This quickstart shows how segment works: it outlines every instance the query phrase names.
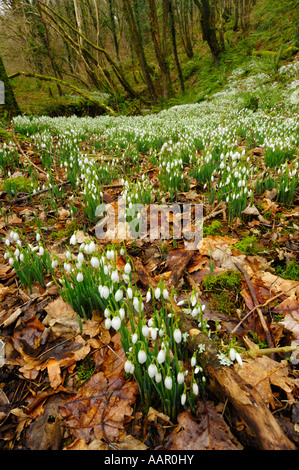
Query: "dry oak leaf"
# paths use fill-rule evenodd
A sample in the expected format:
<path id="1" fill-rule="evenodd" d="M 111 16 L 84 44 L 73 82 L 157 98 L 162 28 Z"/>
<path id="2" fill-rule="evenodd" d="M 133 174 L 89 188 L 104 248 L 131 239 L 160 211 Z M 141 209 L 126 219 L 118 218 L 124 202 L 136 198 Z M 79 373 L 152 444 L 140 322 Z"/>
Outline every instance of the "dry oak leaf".
<path id="1" fill-rule="evenodd" d="M 289 400 L 293 401 L 292 393 L 296 385 L 294 380 L 288 375 L 288 361 L 277 362 L 264 355 L 254 358 L 256 359 L 244 359 L 242 367 L 234 366 L 238 374 L 248 383 L 257 390 L 267 403 L 274 409 L 276 401 L 272 392 L 271 385 L 278 387 L 285 392 Z"/>
<path id="2" fill-rule="evenodd" d="M 178 415 L 178 422 L 181 428 L 177 433 L 171 435 L 167 440 L 165 448 L 168 450 L 183 450 L 187 451 L 192 450 L 237 450 L 242 447 L 233 443 L 234 438 L 225 422 L 220 414 L 218 414 L 212 402 L 206 402 L 205 407 L 202 402 L 197 410 L 198 418 L 196 421 L 188 411 L 183 412 Z"/>
<path id="3" fill-rule="evenodd" d="M 87 444 L 95 439 L 104 439 L 108 441 L 116 442 L 125 438 L 125 424 L 131 417 L 133 410 L 131 406 L 135 401 L 136 396 L 138 392 L 138 385 L 135 381 L 126 382 L 123 376 L 119 375 L 107 378 L 103 372 L 99 372 L 95 374 L 81 387 L 76 396 L 67 401 L 59 410 L 64 420 L 64 424 L 75 437 L 84 440 Z"/>

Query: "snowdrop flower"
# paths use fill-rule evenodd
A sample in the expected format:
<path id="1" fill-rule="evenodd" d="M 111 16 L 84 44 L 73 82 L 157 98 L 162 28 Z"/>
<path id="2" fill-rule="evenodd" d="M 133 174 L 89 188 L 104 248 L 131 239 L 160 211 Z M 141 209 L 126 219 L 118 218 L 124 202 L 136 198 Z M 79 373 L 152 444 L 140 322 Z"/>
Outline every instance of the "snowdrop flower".
<path id="1" fill-rule="evenodd" d="M 70 242 L 68 242 L 72 245 L 75 245 L 77 241 L 76 236 L 74 233 L 70 239 Z"/>
<path id="2" fill-rule="evenodd" d="M 51 267 L 54 269 L 58 264 L 57 260 L 53 260 L 51 264 Z"/>
<path id="3" fill-rule="evenodd" d="M 71 256 L 71 253 L 72 252 L 68 251 L 65 253 L 65 256 L 68 260 Z"/>
<path id="4" fill-rule="evenodd" d="M 93 257 L 90 259 L 90 263 L 93 268 L 99 268 L 100 263 L 98 258 L 97 257 Z"/>
<path id="5" fill-rule="evenodd" d="M 191 365 L 193 368 L 196 364 L 196 357 L 194 356 L 192 356 L 191 361 Z"/>
<path id="6" fill-rule="evenodd" d="M 199 388 L 197 383 L 195 381 L 192 386 L 192 390 L 194 394 L 194 395 L 198 395 L 199 393 Z"/>
<path id="7" fill-rule="evenodd" d="M 128 287 L 127 290 L 127 297 L 130 299 L 134 298 L 133 297 L 133 292 L 131 287 Z"/>
<path id="8" fill-rule="evenodd" d="M 186 402 L 186 399 L 187 397 L 185 393 L 184 392 L 181 396 L 181 405 L 184 406 Z"/>
<path id="9" fill-rule="evenodd" d="M 95 251 L 96 247 L 95 243 L 93 242 L 95 241 L 91 241 L 91 243 L 89 245 L 89 253 L 93 253 Z"/>
<path id="10" fill-rule="evenodd" d="M 166 300 L 169 296 L 169 294 L 166 288 L 164 289 L 163 290 L 163 298 Z"/>
<path id="11" fill-rule="evenodd" d="M 147 325 L 143 325 L 142 328 L 142 333 L 144 337 L 148 337 L 150 329 L 149 328 Z"/>
<path id="12" fill-rule="evenodd" d="M 152 364 L 149 365 L 148 370 L 148 374 L 150 378 L 152 378 L 156 376 L 157 372 L 158 372 L 157 367 L 156 365 L 152 363 Z"/>
<path id="13" fill-rule="evenodd" d="M 139 350 L 138 355 L 138 362 L 141 364 L 145 363 L 147 358 L 146 353 L 144 350 Z"/>
<path id="14" fill-rule="evenodd" d="M 180 384 L 184 383 L 184 379 L 185 377 L 183 372 L 179 372 L 177 375 L 177 380 L 178 384 Z"/>
<path id="15" fill-rule="evenodd" d="M 151 338 L 155 341 L 157 337 L 158 328 L 151 327 L 150 331 L 151 333 Z"/>
<path id="16" fill-rule="evenodd" d="M 118 302 L 123 298 L 123 291 L 120 289 L 118 289 L 115 294 L 115 301 Z"/>
<path id="17" fill-rule="evenodd" d="M 64 263 L 64 269 L 66 272 L 70 272 L 71 271 L 71 267 L 70 264 L 66 263 Z"/>
<path id="18" fill-rule="evenodd" d="M 164 349 L 161 349 L 158 354 L 157 356 L 157 360 L 159 364 L 162 364 L 165 360 L 166 354 Z"/>
<path id="19" fill-rule="evenodd" d="M 80 272 L 78 273 L 76 278 L 77 282 L 82 282 L 84 278 L 83 275 L 84 274 Z"/>
<path id="20" fill-rule="evenodd" d="M 104 317 L 107 318 L 109 317 L 111 312 L 110 311 L 107 307 L 104 311 Z"/>
<path id="21" fill-rule="evenodd" d="M 24 260 L 24 255 L 22 252 L 20 255 L 20 261 L 23 262 Z M 55 267 L 55 266 L 54 265 L 54 267 Z"/>
<path id="22" fill-rule="evenodd" d="M 111 278 L 112 282 L 117 282 L 118 284 L 119 280 L 119 275 L 117 270 L 114 270 L 111 274 Z"/>
<path id="23" fill-rule="evenodd" d="M 118 316 L 114 316 L 111 321 L 111 325 L 116 331 L 120 329 L 121 325 L 121 318 Z"/>
<path id="24" fill-rule="evenodd" d="M 107 299 L 108 299 L 109 295 L 110 295 L 110 291 L 108 287 L 107 286 L 103 286 L 101 290 L 101 294 L 102 298 Z"/>
<path id="25" fill-rule="evenodd" d="M 235 358 L 235 359 L 239 364 L 241 367 L 243 364 L 243 362 L 241 357 L 239 353 L 237 352 L 236 351 Z"/>
<path id="26" fill-rule="evenodd" d="M 84 256 L 82 252 L 79 252 L 78 256 L 77 257 L 78 262 L 81 264 L 82 264 L 84 260 Z"/>
<path id="27" fill-rule="evenodd" d="M 119 315 L 122 321 L 124 319 L 125 315 L 125 310 L 122 308 L 120 308 L 119 311 Z"/>
<path id="28" fill-rule="evenodd" d="M 108 331 L 111 327 L 111 323 L 112 323 L 110 318 L 106 318 L 105 321 L 105 327 Z"/>
<path id="29" fill-rule="evenodd" d="M 160 383 L 162 379 L 162 374 L 158 372 L 155 376 L 155 379 L 156 383 Z"/>
<path id="30" fill-rule="evenodd" d="M 166 388 L 169 390 L 173 389 L 172 388 L 172 378 L 170 376 L 166 376 L 164 383 Z"/>
<path id="31" fill-rule="evenodd" d="M 130 264 L 128 263 L 127 262 L 124 268 L 125 275 L 126 274 L 130 274 L 131 270 L 132 269 Z"/>
<path id="32" fill-rule="evenodd" d="M 135 333 L 131 335 L 131 339 L 133 344 L 137 344 L 136 343 L 138 339 L 137 333 Z"/>
<path id="33" fill-rule="evenodd" d="M 39 242 L 41 238 L 39 233 L 36 233 L 36 241 Z"/>
<path id="34" fill-rule="evenodd" d="M 19 236 L 17 232 L 14 232 L 13 235 L 13 237 L 12 237 L 15 242 L 19 240 Z"/>
<path id="35" fill-rule="evenodd" d="M 9 259 L 9 263 L 12 267 L 14 263 L 14 258 L 10 257 Z"/>
<path id="36" fill-rule="evenodd" d="M 146 303 L 148 303 L 151 299 L 151 292 L 150 289 L 147 293 L 146 298 Z"/>
<path id="37" fill-rule="evenodd" d="M 181 342 L 182 338 L 182 334 L 180 330 L 181 329 L 176 328 L 173 333 L 173 336 L 176 343 L 179 344 Z"/>
<path id="38" fill-rule="evenodd" d="M 128 373 L 132 374 L 134 373 L 135 367 L 133 363 L 129 360 L 128 359 L 125 363 L 124 368 L 125 372 Z"/>
<path id="39" fill-rule="evenodd" d="M 161 290 L 158 286 L 155 291 L 155 298 L 158 300 L 160 298 L 161 294 Z"/>
<path id="40" fill-rule="evenodd" d="M 236 352 L 234 348 L 231 348 L 229 352 L 229 356 L 232 361 L 235 361 L 236 357 Z"/>

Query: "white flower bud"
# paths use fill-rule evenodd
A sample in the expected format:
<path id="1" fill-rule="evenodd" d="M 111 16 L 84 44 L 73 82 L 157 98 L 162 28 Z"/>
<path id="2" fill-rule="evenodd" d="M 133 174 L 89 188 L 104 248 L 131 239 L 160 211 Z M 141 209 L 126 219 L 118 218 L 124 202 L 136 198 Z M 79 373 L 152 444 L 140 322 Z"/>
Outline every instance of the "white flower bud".
<path id="1" fill-rule="evenodd" d="M 140 364 L 141 364 L 145 363 L 147 358 L 146 353 L 144 350 L 140 350 L 138 353 L 138 360 Z"/>
<path id="2" fill-rule="evenodd" d="M 165 379 L 164 383 L 166 388 L 169 390 L 173 389 L 172 388 L 172 378 L 169 376 L 168 375 Z"/>
<path id="3" fill-rule="evenodd" d="M 180 330 L 180 328 L 179 330 L 178 328 L 174 330 L 173 334 L 174 340 L 177 341 L 175 342 L 179 344 L 181 342 L 182 338 L 182 334 Z"/>
<path id="4" fill-rule="evenodd" d="M 76 278 L 77 282 L 82 282 L 84 278 L 83 275 L 84 274 L 80 272 L 78 273 Z"/>
<path id="5" fill-rule="evenodd" d="M 148 374 L 150 378 L 152 378 L 156 376 L 157 372 L 158 372 L 157 367 L 155 364 L 150 364 L 148 368 Z"/>

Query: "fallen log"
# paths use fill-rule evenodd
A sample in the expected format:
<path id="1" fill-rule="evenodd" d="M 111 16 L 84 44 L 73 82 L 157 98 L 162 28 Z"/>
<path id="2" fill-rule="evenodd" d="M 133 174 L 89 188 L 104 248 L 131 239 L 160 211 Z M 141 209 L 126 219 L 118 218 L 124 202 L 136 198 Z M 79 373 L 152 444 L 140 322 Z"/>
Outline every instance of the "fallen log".
<path id="1" fill-rule="evenodd" d="M 255 438 L 256 447 L 262 450 L 296 450 L 296 447 L 287 437 L 271 412 L 261 395 L 249 384 L 230 366 L 223 366 L 218 357 L 218 350 L 217 346 L 210 338 L 195 327 L 193 321 L 189 319 L 176 308 L 182 333 L 190 333 L 187 342 L 187 347 L 192 355 L 197 351 L 199 346 L 205 344 L 205 350 L 197 355 L 197 361 L 203 369 L 205 374 L 209 381 L 208 386 L 209 391 L 221 401 L 228 400 L 234 408 L 239 416 L 245 421 Z"/>

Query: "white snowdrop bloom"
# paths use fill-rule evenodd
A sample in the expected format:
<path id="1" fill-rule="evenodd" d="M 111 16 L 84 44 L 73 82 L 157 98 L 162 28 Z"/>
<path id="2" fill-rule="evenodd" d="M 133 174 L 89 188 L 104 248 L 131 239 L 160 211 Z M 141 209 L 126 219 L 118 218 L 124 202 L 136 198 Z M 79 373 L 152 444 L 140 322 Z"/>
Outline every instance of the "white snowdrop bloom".
<path id="1" fill-rule="evenodd" d="M 164 383 L 165 387 L 169 390 L 173 389 L 172 388 L 172 378 L 170 376 L 166 376 Z"/>
<path id="2" fill-rule="evenodd" d="M 160 383 L 162 379 L 162 374 L 158 372 L 155 376 L 155 379 L 156 383 Z"/>
<path id="3" fill-rule="evenodd" d="M 130 299 L 134 298 L 133 297 L 133 291 L 131 287 L 128 287 L 127 290 L 127 297 Z"/>
<path id="4" fill-rule="evenodd" d="M 41 238 L 40 234 L 38 233 L 36 233 L 36 241 L 39 242 Z"/>
<path id="5" fill-rule="evenodd" d="M 155 291 L 155 297 L 158 301 L 161 295 L 161 290 L 158 286 Z"/>
<path id="6" fill-rule="evenodd" d="M 123 320 L 125 316 L 125 312 L 124 308 L 120 308 L 119 311 L 119 315 L 121 319 L 122 320 Z"/>
<path id="7" fill-rule="evenodd" d="M 130 274 L 131 270 L 132 269 L 130 264 L 128 263 L 127 262 L 124 268 L 125 275 L 126 274 Z"/>
<path id="8" fill-rule="evenodd" d="M 229 352 L 229 356 L 231 360 L 231 361 L 235 361 L 236 357 L 236 352 L 234 348 L 231 348 Z"/>
<path id="9" fill-rule="evenodd" d="M 107 265 L 104 265 L 103 269 L 104 271 L 104 273 L 107 277 L 109 273 L 109 269 Z"/>
<path id="10" fill-rule="evenodd" d="M 186 399 L 187 397 L 185 393 L 184 392 L 181 396 L 181 405 L 184 406 L 186 402 Z"/>
<path id="11" fill-rule="evenodd" d="M 9 259 L 9 263 L 12 267 L 14 263 L 14 258 L 12 257 L 10 257 Z"/>
<path id="12" fill-rule="evenodd" d="M 104 317 L 107 318 L 109 317 L 111 312 L 110 311 L 107 307 L 104 311 Z"/>
<path id="13" fill-rule="evenodd" d="M 13 239 L 15 242 L 19 240 L 19 236 L 17 232 L 14 232 L 13 237 Z"/>
<path id="14" fill-rule="evenodd" d="M 79 252 L 78 256 L 77 257 L 78 262 L 82 264 L 84 260 L 84 256 L 82 252 Z"/>
<path id="15" fill-rule="evenodd" d="M 163 290 L 163 297 L 165 300 L 168 299 L 169 295 L 168 291 L 165 287 Z"/>
<path id="16" fill-rule="evenodd" d="M 24 255 L 22 252 L 20 255 L 20 258 L 19 258 L 22 263 L 24 260 Z"/>
<path id="17" fill-rule="evenodd" d="M 68 250 L 65 254 L 65 258 L 67 259 L 71 258 L 71 252 L 69 251 Z"/>
<path id="18" fill-rule="evenodd" d="M 97 257 L 93 257 L 90 259 L 90 263 L 93 268 L 99 268 L 100 263 L 98 258 Z"/>
<path id="19" fill-rule="evenodd" d="M 142 333 L 144 337 L 148 337 L 150 330 L 148 326 L 147 325 L 143 325 L 142 328 Z"/>
<path id="20" fill-rule="evenodd" d="M 84 278 L 83 274 L 84 273 L 80 272 L 78 273 L 76 278 L 77 282 L 82 282 Z"/>
<path id="21" fill-rule="evenodd" d="M 139 350 L 138 355 L 138 362 L 141 364 L 145 363 L 147 358 L 146 353 L 144 350 Z"/>
<path id="22" fill-rule="evenodd" d="M 70 242 L 68 242 L 72 245 L 75 245 L 77 241 L 76 236 L 74 233 L 70 239 Z"/>
<path id="23" fill-rule="evenodd" d="M 164 349 L 161 349 L 158 354 L 157 356 L 157 360 L 159 364 L 162 364 L 165 360 L 166 354 Z"/>
<path id="24" fill-rule="evenodd" d="M 123 298 L 123 291 L 120 289 L 118 289 L 115 294 L 115 301 L 118 302 Z"/>
<path id="25" fill-rule="evenodd" d="M 177 375 L 177 380 L 178 384 L 180 384 L 184 383 L 185 376 L 183 372 L 179 372 Z"/>
<path id="26" fill-rule="evenodd" d="M 139 312 L 140 308 L 139 299 L 138 297 L 134 297 L 133 301 L 133 305 L 136 311 Z"/>
<path id="27" fill-rule="evenodd" d="M 146 299 L 147 304 L 151 299 L 151 292 L 150 290 L 147 292 Z"/>
<path id="28" fill-rule="evenodd" d="M 135 333 L 131 335 L 131 339 L 133 344 L 136 344 L 138 339 L 138 337 L 137 333 Z"/>
<path id="29" fill-rule="evenodd" d="M 51 267 L 54 269 L 58 264 L 58 261 L 57 260 L 53 260 L 51 263 Z"/>
<path id="30" fill-rule="evenodd" d="M 119 275 L 117 270 L 114 270 L 111 274 L 111 278 L 112 282 L 114 282 L 118 283 L 119 281 Z"/>
<path id="31" fill-rule="evenodd" d="M 152 327 L 150 329 L 151 337 L 154 341 L 156 340 L 158 331 L 158 328 Z"/>
<path id="32" fill-rule="evenodd" d="M 120 250 L 120 254 L 122 257 L 125 253 L 125 251 L 122 247 Z"/>
<path id="33" fill-rule="evenodd" d="M 192 386 L 192 390 L 195 396 L 196 394 L 196 397 L 199 393 L 199 388 L 197 383 L 195 381 Z"/>
<path id="34" fill-rule="evenodd" d="M 71 267 L 70 264 L 66 263 L 64 263 L 64 269 L 66 272 L 70 272 L 71 271 Z"/>
<path id="35" fill-rule="evenodd" d="M 44 248 L 41 246 L 39 246 L 39 253 L 42 257 L 44 254 Z"/>
<path id="36" fill-rule="evenodd" d="M 108 287 L 109 286 L 103 286 L 101 290 L 101 294 L 102 298 L 107 299 L 108 299 L 109 295 L 110 295 L 110 291 Z"/>
<path id="37" fill-rule="evenodd" d="M 121 318 L 117 315 L 118 316 L 114 316 L 111 321 L 111 325 L 116 331 L 120 329 L 121 325 Z"/>
<path id="38" fill-rule="evenodd" d="M 180 330 L 181 329 L 176 328 L 173 333 L 173 336 L 176 343 L 179 344 L 182 340 L 182 334 Z"/>
<path id="39" fill-rule="evenodd" d="M 5 244 L 6 246 L 10 246 L 10 241 L 7 237 L 5 240 Z"/>
<path id="40" fill-rule="evenodd" d="M 192 356 L 191 361 L 191 365 L 193 368 L 196 364 L 196 360 L 195 356 Z"/>
<path id="41" fill-rule="evenodd" d="M 95 241 L 91 241 L 91 243 L 89 245 L 89 253 L 93 253 L 95 251 L 96 247 L 95 243 L 93 242 Z"/>
<path id="42" fill-rule="evenodd" d="M 111 327 L 111 320 L 110 318 L 106 318 L 105 321 L 105 327 L 108 331 Z"/>
<path id="43" fill-rule="evenodd" d="M 133 374 L 133 373 L 135 369 L 135 367 L 133 363 L 129 360 L 127 360 L 124 365 L 124 369 L 126 373 L 128 373 Z"/>
<path id="44" fill-rule="evenodd" d="M 157 372 L 158 372 L 157 367 L 156 365 L 152 363 L 152 364 L 149 365 L 148 370 L 148 374 L 150 378 L 152 378 L 156 376 Z"/>
<path id="45" fill-rule="evenodd" d="M 236 351 L 235 359 L 239 364 L 241 367 L 243 364 L 243 362 L 241 357 L 239 353 L 237 352 Z"/>

